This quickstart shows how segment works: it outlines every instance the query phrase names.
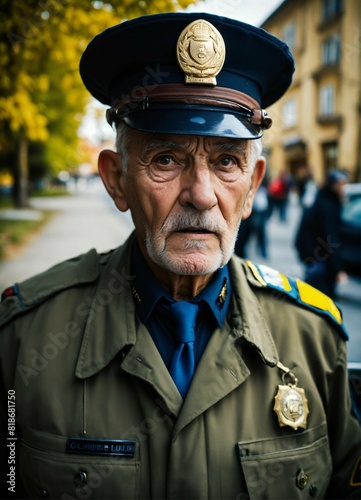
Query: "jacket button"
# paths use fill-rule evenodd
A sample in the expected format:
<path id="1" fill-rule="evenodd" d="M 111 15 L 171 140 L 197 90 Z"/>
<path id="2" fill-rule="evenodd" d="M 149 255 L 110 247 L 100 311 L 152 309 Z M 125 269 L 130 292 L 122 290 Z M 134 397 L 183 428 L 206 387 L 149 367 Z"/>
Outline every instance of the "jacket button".
<path id="1" fill-rule="evenodd" d="M 77 488 L 81 488 L 85 486 L 87 483 L 87 473 L 83 471 L 81 471 L 75 476 L 74 481 L 74 482 Z"/>
<path id="2" fill-rule="evenodd" d="M 48 499 L 49 497 L 47 490 L 43 489 L 41 491 L 41 498 L 44 499 Z"/>
<path id="3" fill-rule="evenodd" d="M 308 482 L 308 477 L 303 470 L 302 468 L 298 473 L 297 475 L 296 482 L 297 486 L 301 489 L 304 489 L 306 486 Z"/>

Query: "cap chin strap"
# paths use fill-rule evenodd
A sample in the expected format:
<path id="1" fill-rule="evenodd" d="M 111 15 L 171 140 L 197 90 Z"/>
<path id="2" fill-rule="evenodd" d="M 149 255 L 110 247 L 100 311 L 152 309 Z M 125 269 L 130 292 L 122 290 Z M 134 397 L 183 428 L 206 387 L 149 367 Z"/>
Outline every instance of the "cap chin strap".
<path id="1" fill-rule="evenodd" d="M 151 89 L 147 90 L 146 95 L 139 99 L 134 99 L 128 94 L 122 101 L 117 100 L 112 103 L 112 107 L 107 110 L 106 115 L 107 120 L 110 125 L 125 116 L 136 111 L 149 109 L 151 105 L 156 103 L 163 104 L 178 104 L 199 105 L 217 107 L 228 110 L 233 110 L 237 113 L 243 114 L 247 118 L 249 122 L 263 129 L 267 129 L 271 127 L 272 123 L 272 119 L 268 116 L 266 111 L 260 108 L 256 100 L 245 94 L 237 90 L 221 87 L 207 88 L 207 92 L 200 92 L 200 87 L 181 84 L 163 84 Z"/>

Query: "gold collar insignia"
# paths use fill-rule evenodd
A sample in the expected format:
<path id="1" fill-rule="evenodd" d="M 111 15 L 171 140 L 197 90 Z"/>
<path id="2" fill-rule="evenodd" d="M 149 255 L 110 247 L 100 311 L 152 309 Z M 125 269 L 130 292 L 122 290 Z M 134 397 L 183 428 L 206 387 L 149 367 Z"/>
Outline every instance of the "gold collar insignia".
<path id="1" fill-rule="evenodd" d="M 220 292 L 218 296 L 218 300 L 219 304 L 223 307 L 224 304 L 227 296 L 228 281 L 226 277 Z"/>

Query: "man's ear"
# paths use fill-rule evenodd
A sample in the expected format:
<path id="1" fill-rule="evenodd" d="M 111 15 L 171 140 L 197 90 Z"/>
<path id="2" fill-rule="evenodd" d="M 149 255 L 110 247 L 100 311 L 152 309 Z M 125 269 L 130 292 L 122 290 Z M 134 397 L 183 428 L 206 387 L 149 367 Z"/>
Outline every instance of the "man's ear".
<path id="1" fill-rule="evenodd" d="M 108 193 L 114 201 L 115 204 L 120 211 L 125 212 L 129 207 L 124 191 L 124 179 L 122 172 L 121 158 L 119 154 L 111 150 L 106 149 L 100 152 L 98 160 L 98 171 L 105 187 Z"/>
<path id="2" fill-rule="evenodd" d="M 257 160 L 255 165 L 254 170 L 252 177 L 250 189 L 247 195 L 243 208 L 242 219 L 247 219 L 251 213 L 253 205 L 254 198 L 257 191 L 262 182 L 264 176 L 266 171 L 266 161 L 264 157 L 260 156 Z"/>

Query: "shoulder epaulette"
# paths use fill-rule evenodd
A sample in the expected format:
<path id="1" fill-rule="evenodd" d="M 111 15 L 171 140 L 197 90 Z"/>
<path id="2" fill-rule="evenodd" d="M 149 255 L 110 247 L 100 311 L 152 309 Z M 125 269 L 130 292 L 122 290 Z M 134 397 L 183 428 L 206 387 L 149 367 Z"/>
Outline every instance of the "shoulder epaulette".
<path id="1" fill-rule="evenodd" d="M 330 318 L 335 323 L 345 339 L 348 339 L 348 335 L 344 326 L 341 312 L 332 299 L 325 294 L 308 284 L 298 279 L 292 279 L 280 272 L 264 265 L 256 265 L 250 261 L 247 261 L 247 265 L 251 270 L 254 277 L 263 287 L 268 287 L 286 295 L 302 306 L 313 310 Z"/>
<path id="2" fill-rule="evenodd" d="M 89 283 L 97 279 L 99 273 L 98 264 L 98 256 L 95 250 L 88 251 L 88 253 L 61 263 L 40 274 L 30 278 L 19 284 L 16 284 L 4 290 L 1 296 L 0 311 L 0 326 L 2 326 L 16 316 L 40 304 L 49 298 L 66 289 L 79 285 Z"/>

